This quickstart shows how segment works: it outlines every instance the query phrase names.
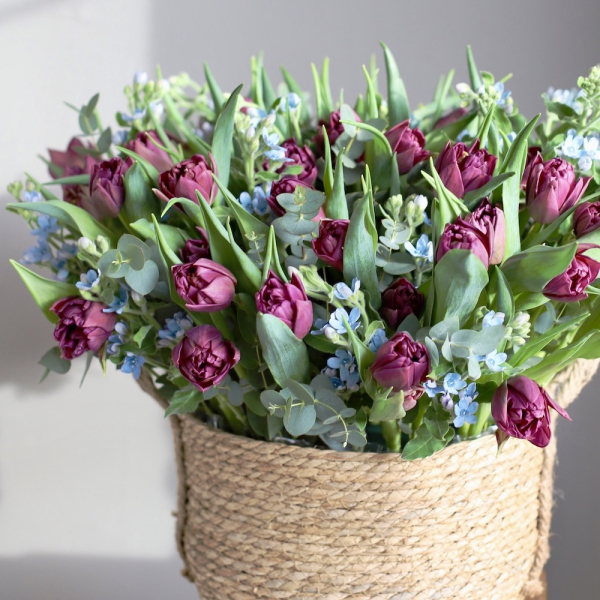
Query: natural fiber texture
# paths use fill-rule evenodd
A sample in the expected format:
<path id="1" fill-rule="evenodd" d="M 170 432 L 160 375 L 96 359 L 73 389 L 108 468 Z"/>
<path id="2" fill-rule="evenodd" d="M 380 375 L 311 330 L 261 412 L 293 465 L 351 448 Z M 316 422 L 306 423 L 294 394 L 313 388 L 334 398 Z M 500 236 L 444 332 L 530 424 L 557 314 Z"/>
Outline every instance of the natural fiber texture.
<path id="1" fill-rule="evenodd" d="M 548 541 L 552 503 L 552 474 L 555 455 L 555 442 L 543 451 L 523 441 L 511 440 L 498 458 L 493 435 L 454 445 L 427 459 L 409 462 L 394 454 L 342 453 L 257 441 L 211 429 L 191 417 L 173 419 L 180 479 L 177 535 L 182 556 L 203 600 L 311 600 L 430 600 L 448 598 L 455 600 L 515 600 L 541 592 L 540 576 L 549 554 Z M 564 407 L 570 403 L 594 374 L 598 363 L 579 361 L 559 375 L 549 391 Z M 156 397 L 148 377 L 141 386 Z"/>

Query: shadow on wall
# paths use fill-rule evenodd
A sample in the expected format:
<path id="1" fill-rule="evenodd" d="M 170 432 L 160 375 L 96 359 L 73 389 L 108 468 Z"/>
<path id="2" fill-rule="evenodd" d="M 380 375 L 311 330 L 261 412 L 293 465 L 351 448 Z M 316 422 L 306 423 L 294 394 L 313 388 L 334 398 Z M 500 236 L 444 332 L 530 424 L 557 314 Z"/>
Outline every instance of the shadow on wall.
<path id="1" fill-rule="evenodd" d="M 18 558 L 0 558 L 0 576 L 2 583 L 2 600 L 163 600 L 167 599 L 188 600 L 197 600 L 198 596 L 194 586 L 180 575 L 181 561 L 177 555 L 163 560 L 138 560 L 72 556 L 29 555 Z"/>

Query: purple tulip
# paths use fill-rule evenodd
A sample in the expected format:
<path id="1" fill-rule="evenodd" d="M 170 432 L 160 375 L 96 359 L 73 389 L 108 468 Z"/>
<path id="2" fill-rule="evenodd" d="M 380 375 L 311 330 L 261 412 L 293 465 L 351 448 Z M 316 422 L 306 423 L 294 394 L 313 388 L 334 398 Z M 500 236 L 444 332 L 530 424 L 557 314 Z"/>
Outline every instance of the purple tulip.
<path id="1" fill-rule="evenodd" d="M 600 270 L 600 263 L 589 257 L 585 256 L 585 252 L 593 248 L 599 248 L 594 244 L 579 244 L 577 251 L 570 265 L 565 272 L 553 278 L 546 286 L 543 291 L 544 295 L 554 301 L 563 302 L 573 302 L 587 299 L 588 295 L 585 291 L 588 286 L 595 281 Z"/>
<path id="2" fill-rule="evenodd" d="M 209 259 L 201 258 L 193 263 L 173 265 L 171 269 L 177 293 L 186 303 L 185 305 L 188 310 L 195 312 L 215 312 L 220 311 L 229 306 L 233 299 L 235 292 L 236 279 L 230 271 L 224 267 Z"/>
<path id="3" fill-rule="evenodd" d="M 463 118 L 469 111 L 469 109 L 465 107 L 460 107 L 455 109 L 446 115 L 440 118 L 434 125 L 432 129 L 434 130 L 443 128 L 456 122 Z"/>
<path id="4" fill-rule="evenodd" d="M 316 180 L 318 172 L 315 156 L 308 146 L 299 146 L 292 137 L 281 143 L 281 145 L 286 151 L 286 158 L 290 159 L 276 172 L 281 173 L 289 166 L 298 165 L 302 166 L 302 172 L 293 177 L 308 186 L 313 186 Z"/>
<path id="5" fill-rule="evenodd" d="M 50 157 L 49 175 L 54 179 L 70 175 L 64 170 L 74 168 L 79 169 L 79 173 L 83 172 L 86 162 L 86 154 L 83 152 L 79 153 L 76 149 L 85 150 L 86 147 L 79 138 L 74 137 L 70 141 L 66 151 L 62 151 L 51 149 L 48 150 Z"/>
<path id="6" fill-rule="evenodd" d="M 287 176 L 280 180 L 272 183 L 270 195 L 267 199 L 269 206 L 274 214 L 278 216 L 282 216 L 285 214 L 285 210 L 281 206 L 277 200 L 277 196 L 284 193 L 293 194 L 296 187 L 304 187 L 312 189 L 311 186 L 295 177 Z"/>
<path id="7" fill-rule="evenodd" d="M 210 259 L 211 257 L 210 246 L 207 234 L 203 228 L 196 227 L 200 234 L 199 238 L 186 240 L 184 248 L 181 249 L 180 254 L 181 260 L 185 263 L 193 263 L 200 259 Z"/>
<path id="8" fill-rule="evenodd" d="M 275 316 L 288 326 L 299 339 L 303 339 L 311 329 L 313 321 L 313 306 L 307 296 L 303 285 L 296 273 L 292 274 L 291 283 L 286 283 L 274 273 L 269 270 L 267 278 L 261 290 L 255 294 L 256 307 L 259 312 Z"/>
<path id="9" fill-rule="evenodd" d="M 323 157 L 325 153 L 325 142 L 322 128 L 325 126 L 326 133 L 331 147 L 333 146 L 338 138 L 344 131 L 344 126 L 341 122 L 341 113 L 338 109 L 330 114 L 327 120 L 322 119 L 318 121 L 317 133 L 314 139 L 317 155 Z M 352 119 L 356 122 L 361 122 L 360 117 L 354 112 Z"/>
<path id="10" fill-rule="evenodd" d="M 487 197 L 480 204 L 476 210 L 465 218 L 466 222 L 471 224 L 478 228 L 487 238 L 487 246 L 492 249 L 489 264 L 492 265 L 500 264 L 504 258 L 506 231 L 504 212 L 496 205 L 492 205 Z"/>
<path id="11" fill-rule="evenodd" d="M 551 399 L 547 392 L 532 380 L 524 376 L 518 376 L 509 379 L 500 385 L 493 397 L 491 405 L 491 411 L 498 427 L 497 436 L 500 445 L 508 436 L 527 440 L 538 447 L 545 448 L 549 443 L 551 438 L 550 415 L 549 408 L 551 407 L 566 419 L 571 420 L 566 411 Z"/>
<path id="12" fill-rule="evenodd" d="M 413 314 L 418 318 L 422 316 L 425 306 L 425 297 L 411 282 L 404 278 L 400 278 L 391 284 L 382 294 L 382 305 L 380 311 L 382 317 L 391 329 L 396 330 L 403 320 L 411 314 Z"/>
<path id="13" fill-rule="evenodd" d="M 532 165 L 526 188 L 526 202 L 529 213 L 534 220 L 541 224 L 549 224 L 553 222 L 563 213 L 576 204 L 585 191 L 591 178 L 584 178 L 576 179 L 573 167 L 570 163 L 560 158 L 555 158 L 545 162 L 539 161 Z"/>
<path id="14" fill-rule="evenodd" d="M 108 306 L 99 302 L 93 302 L 77 296 L 64 298 L 54 303 L 50 309 L 58 316 L 59 321 L 54 330 L 54 338 L 58 341 L 62 357 L 69 360 L 76 358 L 90 350 L 96 353 L 108 339 L 113 332 L 118 316 L 113 312 L 107 313 L 102 311 Z"/>
<path id="15" fill-rule="evenodd" d="M 533 167 L 544 162 L 541 153 L 542 148 L 538 146 L 534 146 L 528 148 L 525 167 L 523 175 L 521 182 L 521 189 L 524 190 L 527 188 L 527 182 L 530 174 Z"/>
<path id="16" fill-rule="evenodd" d="M 148 131 L 139 132 L 134 139 L 127 143 L 125 147 L 138 155 L 156 168 L 161 173 L 171 169 L 173 162 L 168 152 L 167 152 L 155 144 L 163 145 L 157 132 L 153 130 Z"/>
<path id="17" fill-rule="evenodd" d="M 218 188 L 212 177 L 213 173 L 217 174 L 217 169 L 212 155 L 210 164 L 204 156 L 198 154 L 177 164 L 159 175 L 159 189 L 154 192 L 162 201 L 168 201 L 174 198 L 186 198 L 198 204 L 196 193 L 197 190 L 210 206 L 218 194 Z"/>
<path id="18" fill-rule="evenodd" d="M 131 158 L 126 162 L 117 156 L 113 158 L 94 165 L 90 179 L 90 195 L 82 197 L 81 206 L 94 217 L 99 220 L 117 217 L 123 205 L 124 199 L 124 175 L 132 163 Z"/>
<path id="19" fill-rule="evenodd" d="M 463 249 L 468 250 L 475 254 L 482 262 L 487 269 L 490 264 L 490 257 L 492 254 L 492 238 L 481 230 L 478 226 L 468 222 L 459 216 L 455 223 L 446 225 L 439 242 L 436 254 L 436 261 L 439 262 L 446 253 L 454 249 Z"/>
<path id="20" fill-rule="evenodd" d="M 343 249 L 349 225 L 349 220 L 339 219 L 340 220 L 322 219 L 319 225 L 318 237 L 312 240 L 312 246 L 315 253 L 319 258 L 329 265 L 340 271 L 343 271 Z"/>
<path id="21" fill-rule="evenodd" d="M 182 339 L 173 350 L 172 355 L 173 362 L 183 376 L 202 392 L 220 383 L 231 369 L 239 362 L 240 353 L 233 343 L 223 339 L 218 329 L 210 325 L 200 325 L 188 330 Z"/>
<path id="22" fill-rule="evenodd" d="M 600 227 L 600 201 L 593 202 L 584 202 L 577 207 L 574 213 L 574 230 L 577 237 L 580 238 L 594 231 Z"/>
<path id="23" fill-rule="evenodd" d="M 463 197 L 467 192 L 478 189 L 487 183 L 492 178 L 498 157 L 489 154 L 487 150 L 479 148 L 479 140 L 476 140 L 469 150 L 464 143 L 460 142 L 453 145 L 449 141 L 434 165 L 445 187 L 459 198 Z"/>
<path id="24" fill-rule="evenodd" d="M 422 344 L 413 340 L 406 332 L 399 332 L 394 335 L 378 349 L 373 363 L 370 368 L 373 377 L 384 389 L 393 388 L 393 392 L 406 391 L 423 382 L 430 371 L 430 361 L 426 347 Z"/>
<path id="25" fill-rule="evenodd" d="M 417 164 L 429 158 L 430 154 L 425 148 L 425 138 L 422 132 L 417 128 L 410 129 L 409 124 L 409 120 L 405 120 L 388 130 L 385 135 L 393 151 L 397 156 L 397 161 L 400 174 L 407 174 Z"/>

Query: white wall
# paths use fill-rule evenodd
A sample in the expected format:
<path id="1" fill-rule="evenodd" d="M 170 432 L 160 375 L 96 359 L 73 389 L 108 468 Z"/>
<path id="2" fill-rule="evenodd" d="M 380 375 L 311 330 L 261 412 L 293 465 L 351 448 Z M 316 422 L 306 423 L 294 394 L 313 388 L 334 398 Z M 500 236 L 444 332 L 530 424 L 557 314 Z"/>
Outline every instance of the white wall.
<path id="1" fill-rule="evenodd" d="M 569 87 L 600 58 L 600 3 L 596 0 L 506 0 L 500 3 L 489 0 L 428 0 L 420 3 L 401 0 L 283 2 L 279 0 L 196 2 L 189 0 L 0 0 L 0 184 L 17 179 L 25 169 L 43 177 L 44 169 L 34 156 L 48 147 L 62 148 L 77 129 L 75 114 L 61 104 L 63 99 L 79 105 L 101 90 L 101 111 L 107 120 L 121 105 L 121 90 L 137 69 L 151 71 L 158 61 L 166 75 L 184 69 L 201 79 L 202 62 L 206 60 L 225 90 L 249 79 L 249 56 L 264 48 L 272 79 L 277 80 L 276 68 L 284 63 L 305 87 L 311 85 L 309 63 L 330 55 L 334 89 L 344 85 L 347 98 L 363 89 L 361 67 L 384 39 L 398 57 L 412 103 L 431 95 L 438 75 L 456 66 L 456 81 L 465 80 L 464 46 L 472 43 L 480 67 L 501 76 L 512 71 L 515 75 L 508 86 L 527 115 L 542 109 L 539 94 L 549 86 Z M 129 377 L 112 371 L 105 380 L 95 368 L 80 391 L 77 373 L 36 385 L 42 370 L 34 363 L 53 343 L 49 326 L 6 261 L 28 247 L 32 240 L 20 218 L 6 213 L 0 219 L 0 599 L 5 600 L 154 600 L 195 598 L 194 588 L 178 576 L 179 563 L 174 551 L 172 510 L 175 505 L 175 481 L 169 428 L 153 401 L 139 392 Z M 573 422 L 559 425 L 559 460 L 552 560 L 548 566 L 551 600 L 596 598 L 600 587 L 600 482 L 595 446 L 600 415 L 597 378 L 571 410 Z"/>

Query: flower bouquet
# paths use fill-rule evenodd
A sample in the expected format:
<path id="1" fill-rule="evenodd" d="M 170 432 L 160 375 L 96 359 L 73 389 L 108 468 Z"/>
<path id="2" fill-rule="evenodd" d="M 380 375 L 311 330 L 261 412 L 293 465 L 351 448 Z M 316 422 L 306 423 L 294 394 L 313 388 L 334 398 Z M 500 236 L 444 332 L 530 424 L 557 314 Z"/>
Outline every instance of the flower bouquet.
<path id="1" fill-rule="evenodd" d="M 178 536 L 188 572 L 205 598 L 515 598 L 539 588 L 538 580 L 546 558 L 552 466 L 552 410 L 569 419 L 565 407 L 596 368 L 578 360 L 600 358 L 600 289 L 594 286 L 600 266 L 600 126 L 600 67 L 594 67 L 573 91 L 550 90 L 545 94 L 546 120 L 524 118 L 502 80 L 478 69 L 468 49 L 469 82 L 453 86 L 453 72 L 440 80 L 432 102 L 411 109 L 392 52 L 383 44 L 388 96 L 379 91 L 377 67 L 365 68 L 366 92 L 351 105 L 331 95 L 327 60 L 320 71 L 314 66 L 314 107 L 287 70 L 276 92 L 259 58 L 253 59 L 250 92 L 224 94 L 207 66 L 202 87 L 184 74 L 167 79 L 139 73 L 125 90 L 127 109 L 116 114 L 117 130 L 101 125 L 97 95 L 77 111 L 81 131 L 63 151 L 49 150 L 50 181 L 42 184 L 30 176 L 8 187 L 17 201 L 7 207 L 26 219 L 37 241 L 14 266 L 54 328 L 56 344 L 40 361 L 46 372 L 67 373 L 71 360 L 84 355 L 132 376 L 163 405 L 175 428 L 181 479 Z M 456 535 L 460 513 L 473 516 L 468 536 Z M 50 268 L 52 277 L 40 276 L 30 265 Z"/>

